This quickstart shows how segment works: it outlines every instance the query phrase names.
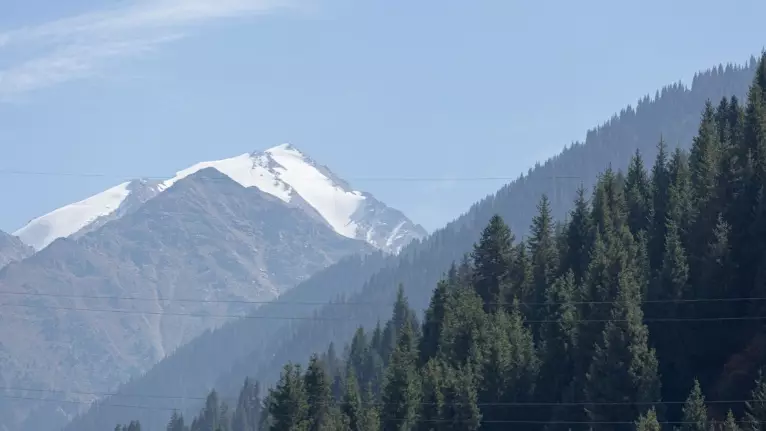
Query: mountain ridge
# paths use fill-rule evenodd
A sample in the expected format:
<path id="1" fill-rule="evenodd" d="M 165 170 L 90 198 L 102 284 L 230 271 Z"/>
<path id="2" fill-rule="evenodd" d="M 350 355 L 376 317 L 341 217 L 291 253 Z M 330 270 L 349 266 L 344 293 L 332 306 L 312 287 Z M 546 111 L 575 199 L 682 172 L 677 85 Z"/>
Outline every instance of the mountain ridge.
<path id="1" fill-rule="evenodd" d="M 34 253 L 33 249 L 25 244 L 17 237 L 2 231 L 0 231 L 0 269 L 11 263 L 20 261 L 30 256 Z"/>
<path id="2" fill-rule="evenodd" d="M 696 74 L 689 88 L 676 83 L 657 91 L 655 97 L 647 96 L 587 133 L 585 141 L 568 146 L 559 154 L 529 169 L 528 173 L 474 204 L 463 214 L 443 228 L 403 249 L 398 256 L 390 257 L 378 268 L 366 268 L 352 261 L 343 261 L 324 271 L 371 274 L 356 285 L 343 287 L 349 302 L 393 302 L 398 284 L 402 282 L 412 306 L 419 311 L 427 306 L 433 287 L 452 263 L 469 251 L 492 215 L 500 213 L 518 237 L 522 237 L 529 227 L 542 193 L 549 196 L 554 215 L 560 219 L 569 210 L 580 186 L 591 187 L 604 167 L 612 164 L 614 169 L 624 169 L 631 155 L 639 148 L 646 159 L 654 158 L 658 141 L 662 135 L 672 145 L 688 146 L 697 131 L 700 113 L 705 101 L 733 95 L 743 97 L 754 75 L 755 57 L 748 64 L 721 66 Z M 186 394 L 181 387 L 220 388 L 222 397 L 235 396 L 245 376 L 255 377 L 265 383 L 273 382 L 287 361 L 305 362 L 311 352 L 324 351 L 333 340 L 339 352 L 360 324 L 372 328 L 377 320 L 388 318 L 389 308 L 377 309 L 352 305 L 344 306 L 339 304 L 311 310 L 286 303 L 279 308 L 279 312 L 303 316 L 317 316 L 318 320 L 294 325 L 275 323 L 260 326 L 257 333 L 248 332 L 247 322 L 231 322 L 215 334 L 190 342 L 182 353 L 165 359 L 143 377 L 116 391 L 119 395 L 105 399 L 68 425 L 66 431 L 95 431 L 139 418 L 143 426 L 163 426 L 168 417 L 165 413 L 135 409 L 131 411 L 108 406 L 110 402 L 119 403 L 128 393 Z M 204 353 L 241 345 L 247 337 L 247 346 L 252 348 L 249 354 L 240 353 L 233 366 L 231 360 Z M 199 402 L 166 399 L 161 402 L 153 400 L 151 405 L 180 409 L 191 414 L 198 414 Z M 581 180 L 553 184 L 550 177 L 578 176 Z M 338 275 L 317 284 L 334 286 L 344 278 Z M 209 368 L 204 370 L 205 378 L 194 384 L 194 380 L 203 364 Z M 184 354 L 196 357 L 188 369 L 183 368 L 187 361 Z M 154 385 L 153 380 L 161 378 L 155 370 L 162 370 L 162 385 Z M 204 391 L 187 394 L 197 397 L 204 396 Z M 324 318 L 344 319 L 324 322 Z M 178 384 L 175 392 L 168 384 Z M 218 372 L 218 379 L 210 378 Z"/>
<path id="3" fill-rule="evenodd" d="M 52 211 L 31 221 L 13 234 L 37 250 L 41 250 L 60 237 L 78 236 L 93 230 L 110 221 L 121 217 L 170 188 L 174 183 L 204 168 L 213 167 L 244 187 L 254 187 L 321 218 L 338 233 L 349 238 L 360 239 L 387 252 L 398 253 L 404 245 L 427 234 L 424 228 L 408 219 L 403 213 L 387 206 L 373 197 L 370 193 L 356 190 L 325 166 L 319 164 L 290 144 L 282 144 L 260 152 L 246 153 L 230 158 L 197 163 L 178 172 L 168 180 L 142 179 L 127 181 L 85 199 Z"/>
<path id="4" fill-rule="evenodd" d="M 370 253 L 376 249 L 363 241 L 341 236 L 319 219 L 256 188 L 246 188 L 214 168 L 204 168 L 180 180 L 135 210 L 79 237 L 59 238 L 38 253 L 0 271 L 0 283 L 6 291 L 26 293 L 3 299 L 8 311 L 0 315 L 0 381 L 7 387 L 53 389 L 80 393 L 57 405 L 53 422 L 65 422 L 77 412 L 78 403 L 92 401 L 92 397 L 83 394 L 107 391 L 137 375 L 200 334 L 225 322 L 220 316 L 240 316 L 252 313 L 254 306 L 247 301 L 263 302 L 273 299 L 316 272 L 349 255 Z M 30 409 L 6 398 L 0 405 L 0 429 L 19 429 Z M 6 392 L 6 396 L 24 396 L 24 391 Z"/>

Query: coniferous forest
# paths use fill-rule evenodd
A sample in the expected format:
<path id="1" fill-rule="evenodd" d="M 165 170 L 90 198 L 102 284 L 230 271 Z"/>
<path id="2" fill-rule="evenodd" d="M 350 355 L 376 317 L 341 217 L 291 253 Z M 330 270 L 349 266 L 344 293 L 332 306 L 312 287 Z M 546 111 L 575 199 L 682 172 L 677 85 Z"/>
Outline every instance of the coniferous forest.
<path id="1" fill-rule="evenodd" d="M 389 321 L 372 328 L 359 328 L 346 348 L 330 345 L 325 352 L 312 356 L 307 367 L 287 363 L 275 387 L 262 391 L 258 383 L 246 379 L 236 405 L 228 406 L 212 391 L 202 411 L 187 424 L 177 412 L 169 419 L 168 431 L 340 430 L 596 430 L 766 430 L 766 377 L 760 374 L 766 362 L 766 54 L 761 59 L 746 101 L 730 98 L 706 103 L 691 151 L 669 150 L 660 136 L 654 160 L 646 160 L 636 151 L 625 173 L 606 167 L 592 192 L 581 189 L 565 220 L 554 220 L 548 197 L 541 197 L 528 236 L 520 241 L 499 216 L 493 217 L 477 241 L 471 254 L 453 265 L 436 286 L 424 317 L 411 309 L 401 287 Z M 118 425 L 117 431 L 140 430 L 140 424 Z"/>

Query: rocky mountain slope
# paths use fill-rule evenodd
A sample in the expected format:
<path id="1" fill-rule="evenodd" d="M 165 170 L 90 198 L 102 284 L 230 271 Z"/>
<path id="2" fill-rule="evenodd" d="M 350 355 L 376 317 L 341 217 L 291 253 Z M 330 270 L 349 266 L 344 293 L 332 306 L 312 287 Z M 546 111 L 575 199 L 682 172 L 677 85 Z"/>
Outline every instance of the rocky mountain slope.
<path id="1" fill-rule="evenodd" d="M 647 161 L 654 159 L 657 142 L 662 135 L 670 145 L 688 147 L 697 130 L 701 110 L 706 99 L 717 100 L 724 96 L 744 96 L 753 76 L 756 64 L 754 58 L 745 66 L 720 66 L 696 75 L 690 87 L 675 84 L 658 91 L 655 97 L 643 97 L 636 106 L 627 108 L 604 124 L 589 131 L 586 140 L 570 147 L 473 206 L 461 217 L 423 240 L 404 248 L 399 256 L 392 256 L 372 266 L 369 261 L 344 260 L 322 272 L 322 278 L 313 278 L 290 292 L 291 298 L 269 304 L 262 311 L 284 316 L 309 317 L 313 319 L 291 323 L 266 319 L 254 330 L 252 322 L 237 321 L 195 340 L 161 362 L 144 376 L 121 387 L 115 396 L 107 397 L 69 425 L 66 431 L 96 431 L 139 418 L 143 426 L 161 429 L 174 407 L 196 415 L 206 391 L 193 393 L 194 389 L 216 387 L 229 404 L 236 402 L 236 394 L 245 376 L 252 376 L 266 383 L 273 382 L 283 365 L 290 360 L 302 362 L 313 352 L 325 350 L 330 342 L 335 342 L 339 353 L 358 325 L 370 327 L 388 318 L 398 283 L 403 283 L 412 306 L 420 310 L 426 306 L 436 282 L 453 261 L 458 260 L 469 250 L 492 215 L 498 213 L 509 223 L 518 238 L 526 233 L 542 193 L 548 194 L 555 217 L 563 217 L 571 205 L 579 186 L 592 187 L 604 166 L 612 165 L 614 169 L 624 169 L 631 155 L 639 148 Z M 342 290 L 346 297 L 346 303 L 329 304 L 319 309 L 300 303 L 326 288 L 331 294 L 324 298 L 328 301 Z M 230 349 L 232 354 L 222 355 L 214 353 Z M 123 407 L 129 403 L 137 407 Z"/>
<path id="2" fill-rule="evenodd" d="M 316 272 L 348 255 L 374 251 L 368 243 L 337 234 L 321 217 L 253 187 L 246 188 L 214 168 L 203 168 L 177 181 L 133 211 L 79 237 L 59 238 L 35 255 L 0 271 L 0 291 L 24 293 L 4 298 L 0 322 L 0 387 L 26 390 L 9 390 L 0 402 L 0 429 L 18 430 L 35 403 L 24 402 L 29 395 L 51 390 L 68 392 L 67 403 L 55 406 L 54 413 L 63 422 L 85 402 L 141 373 L 206 329 L 217 327 L 232 317 L 254 312 L 258 302 L 271 300 Z"/>
<path id="3" fill-rule="evenodd" d="M 19 261 L 30 256 L 34 253 L 34 249 L 26 245 L 18 238 L 1 231 L 0 232 L 0 270 L 9 263 Z"/>
<path id="4" fill-rule="evenodd" d="M 220 160 L 198 163 L 177 173 L 174 177 L 166 180 L 154 180 L 140 179 L 123 183 L 84 200 L 62 207 L 31 221 L 15 233 L 22 241 L 38 250 L 45 248 L 57 238 L 75 236 L 94 230 L 107 222 L 124 216 L 158 195 L 178 181 L 204 168 L 213 167 L 244 187 L 254 187 L 283 201 L 313 214 L 317 214 L 337 233 L 346 237 L 362 240 L 381 250 L 396 253 L 405 245 L 414 239 L 423 237 L 427 234 L 423 227 L 413 223 L 397 210 L 388 207 L 368 193 L 355 190 L 325 166 L 320 165 L 291 145 L 285 144 L 262 151 Z"/>

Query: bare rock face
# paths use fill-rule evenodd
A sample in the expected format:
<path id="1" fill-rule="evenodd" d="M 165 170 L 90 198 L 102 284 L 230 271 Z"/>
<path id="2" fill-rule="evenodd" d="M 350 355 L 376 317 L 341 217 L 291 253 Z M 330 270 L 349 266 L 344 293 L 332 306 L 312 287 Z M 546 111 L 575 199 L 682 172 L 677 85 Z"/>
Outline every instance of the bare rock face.
<path id="1" fill-rule="evenodd" d="M 20 261 L 30 256 L 35 252 L 32 248 L 26 245 L 18 238 L 1 231 L 0 232 L 0 269 L 1 269 L 10 263 Z"/>

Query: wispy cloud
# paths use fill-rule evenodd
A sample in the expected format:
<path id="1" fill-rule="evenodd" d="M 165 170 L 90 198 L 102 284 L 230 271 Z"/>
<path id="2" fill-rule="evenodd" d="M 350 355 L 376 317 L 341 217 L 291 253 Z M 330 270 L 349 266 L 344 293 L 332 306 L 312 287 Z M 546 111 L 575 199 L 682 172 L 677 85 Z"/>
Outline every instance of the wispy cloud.
<path id="1" fill-rule="evenodd" d="M 143 54 L 184 37 L 190 29 L 210 21 L 269 13 L 278 9 L 295 5 L 295 0 L 135 0 L 122 7 L 96 11 L 28 27 L 17 28 L 0 34 L 0 59 L 5 51 L 12 51 L 19 54 L 20 59 L 0 67 L 0 98 L 5 98 L 69 81 L 90 76 L 96 73 L 110 60 Z"/>

